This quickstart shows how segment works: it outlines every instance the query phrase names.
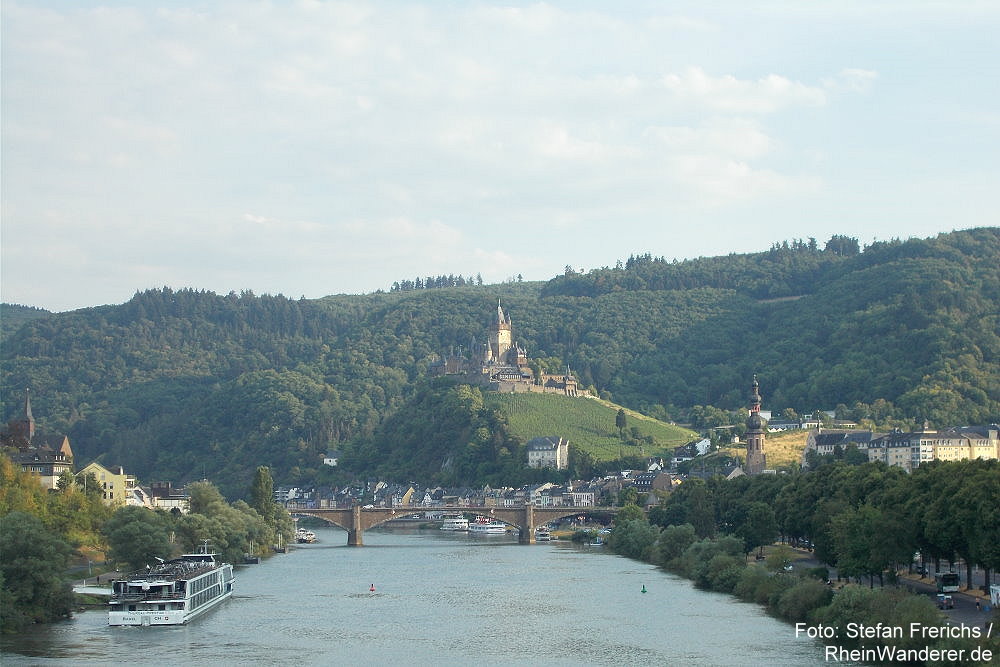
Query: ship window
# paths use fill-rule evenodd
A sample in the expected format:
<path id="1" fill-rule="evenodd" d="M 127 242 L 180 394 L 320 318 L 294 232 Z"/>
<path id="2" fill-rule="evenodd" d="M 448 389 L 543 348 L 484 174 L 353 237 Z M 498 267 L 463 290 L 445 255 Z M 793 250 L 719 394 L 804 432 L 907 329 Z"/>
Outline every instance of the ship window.
<path id="1" fill-rule="evenodd" d="M 128 610 L 131 611 L 136 611 L 136 605 L 129 605 Z"/>
<path id="2" fill-rule="evenodd" d="M 159 604 L 158 606 L 158 610 L 162 611 L 166 610 L 166 605 L 164 604 Z"/>

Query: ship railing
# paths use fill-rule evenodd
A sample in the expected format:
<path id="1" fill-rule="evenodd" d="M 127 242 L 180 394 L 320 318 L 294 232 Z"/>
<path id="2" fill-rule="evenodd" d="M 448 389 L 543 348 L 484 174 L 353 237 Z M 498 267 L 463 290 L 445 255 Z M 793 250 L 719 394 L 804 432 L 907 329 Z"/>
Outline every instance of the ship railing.
<path id="1" fill-rule="evenodd" d="M 183 592 L 176 592 L 160 593 L 152 591 L 146 592 L 132 592 L 112 595 L 111 601 L 131 601 L 154 600 L 177 600 L 185 597 Z"/>
<path id="2" fill-rule="evenodd" d="M 174 563 L 170 570 L 162 569 L 154 569 L 146 571 L 141 570 L 129 574 L 124 577 L 124 580 L 132 582 L 147 579 L 155 579 L 165 581 L 175 581 L 179 579 L 191 578 L 205 571 L 211 570 L 216 564 L 201 564 L 199 563 L 192 566 L 178 566 Z"/>

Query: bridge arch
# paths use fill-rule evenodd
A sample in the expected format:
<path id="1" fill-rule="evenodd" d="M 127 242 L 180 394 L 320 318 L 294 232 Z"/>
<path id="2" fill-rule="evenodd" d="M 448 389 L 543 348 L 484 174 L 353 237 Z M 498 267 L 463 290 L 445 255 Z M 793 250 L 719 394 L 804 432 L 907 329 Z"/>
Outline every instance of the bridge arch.
<path id="1" fill-rule="evenodd" d="M 536 507 L 530 504 L 516 507 L 455 506 L 432 508 L 364 508 L 357 506 L 345 509 L 295 509 L 294 514 L 316 517 L 348 532 L 348 546 L 359 546 L 363 545 L 363 532 L 378 525 L 431 509 L 490 517 L 519 529 L 519 542 L 523 544 L 535 544 L 535 527 L 540 524 L 567 517 L 583 514 L 603 514 L 613 516 L 619 511 L 615 508 L 583 507 Z"/>

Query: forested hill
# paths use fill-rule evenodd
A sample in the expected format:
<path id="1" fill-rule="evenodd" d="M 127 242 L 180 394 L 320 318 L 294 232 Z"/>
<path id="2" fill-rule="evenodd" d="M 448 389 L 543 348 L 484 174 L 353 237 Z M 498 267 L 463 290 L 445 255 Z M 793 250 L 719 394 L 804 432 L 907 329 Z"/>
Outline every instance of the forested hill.
<path id="1" fill-rule="evenodd" d="M 164 289 L 139 292 L 128 303 L 56 314 L 33 311 L 13 332 L 4 327 L 1 394 L 5 421 L 20 414 L 25 386 L 31 388 L 34 415 L 43 431 L 67 433 L 80 462 L 102 455 L 107 464 L 122 464 L 146 482 L 152 476 L 181 482 L 207 476 L 235 486 L 259 464 L 271 465 L 279 482 L 312 474 L 323 451 L 385 452 L 377 426 L 412 398 L 436 355 L 483 340 L 498 297 L 512 319 L 515 339 L 549 371 L 570 367 L 581 381 L 624 405 L 658 417 L 683 420 L 691 406 L 743 407 L 751 374 L 759 375 L 765 409 L 806 411 L 841 406 L 847 416 L 931 422 L 935 426 L 1000 420 L 1000 265 L 1000 229 L 986 228 L 940 235 L 932 239 L 877 243 L 862 250 L 852 238 L 834 237 L 821 248 L 813 242 L 778 243 L 767 252 L 675 262 L 643 255 L 618 266 L 582 274 L 571 271 L 546 283 L 506 283 L 296 300 L 275 296 Z"/>

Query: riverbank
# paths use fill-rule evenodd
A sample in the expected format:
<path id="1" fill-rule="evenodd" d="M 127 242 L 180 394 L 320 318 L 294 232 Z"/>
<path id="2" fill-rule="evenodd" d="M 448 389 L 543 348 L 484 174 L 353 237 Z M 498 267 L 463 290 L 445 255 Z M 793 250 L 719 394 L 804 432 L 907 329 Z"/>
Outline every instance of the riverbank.
<path id="1" fill-rule="evenodd" d="M 617 524 L 607 541 L 610 548 L 621 555 L 651 563 L 694 582 L 698 588 L 732 595 L 743 601 L 759 603 L 770 615 L 794 625 L 796 634 L 823 641 L 825 647 L 849 652 L 855 662 L 880 662 L 869 658 L 881 651 L 927 651 L 905 655 L 938 655 L 934 651 L 952 651 L 944 661 L 916 660 L 914 664 L 945 664 L 974 665 L 987 663 L 1000 653 L 1000 638 L 990 631 L 990 623 L 1000 621 L 996 612 L 974 624 L 950 624 L 945 614 L 936 608 L 927 595 L 918 595 L 900 587 L 874 589 L 850 583 L 835 587 L 824 575 L 825 568 L 802 567 L 800 572 L 787 560 L 791 550 L 784 546 L 775 549 L 762 561 L 749 561 L 741 539 L 731 536 L 698 540 L 691 525 L 672 525 L 661 530 L 642 518 Z"/>

